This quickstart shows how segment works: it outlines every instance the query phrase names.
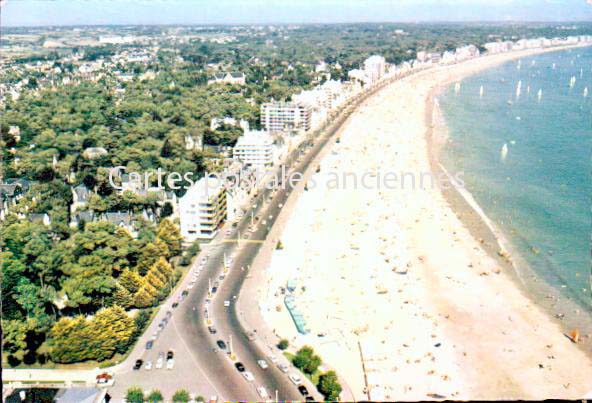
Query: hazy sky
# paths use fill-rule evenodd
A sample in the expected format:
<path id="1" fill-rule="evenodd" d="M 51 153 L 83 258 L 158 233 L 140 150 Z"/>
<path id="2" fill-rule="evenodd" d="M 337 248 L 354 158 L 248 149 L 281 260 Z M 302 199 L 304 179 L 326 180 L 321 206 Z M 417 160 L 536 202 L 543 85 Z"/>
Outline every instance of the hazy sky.
<path id="1" fill-rule="evenodd" d="M 298 0 L 5 0 L 1 12 L 1 21 L 2 26 L 101 24 L 164 24 L 275 23 L 295 22 L 299 23 L 336 22 L 376 22 L 455 21 L 478 20 L 557 21 L 592 20 L 592 7 L 589 0 Z"/>

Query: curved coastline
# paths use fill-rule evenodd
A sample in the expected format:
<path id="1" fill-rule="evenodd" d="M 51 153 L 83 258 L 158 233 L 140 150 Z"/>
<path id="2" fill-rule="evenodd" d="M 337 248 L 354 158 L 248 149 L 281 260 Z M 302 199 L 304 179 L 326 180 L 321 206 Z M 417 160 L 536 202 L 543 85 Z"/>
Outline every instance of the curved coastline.
<path id="1" fill-rule="evenodd" d="M 385 392 L 383 400 L 415 400 L 436 399 L 440 396 L 457 399 L 542 399 L 551 397 L 580 398 L 592 389 L 585 380 L 592 378 L 592 363 L 563 336 L 561 330 L 513 284 L 510 270 L 500 270 L 499 239 L 485 226 L 491 237 L 480 242 L 459 219 L 439 190 L 415 193 L 394 193 L 387 197 L 380 192 L 345 192 L 340 198 L 318 186 L 301 193 L 293 205 L 285 226 L 276 232 L 285 249 L 273 252 L 269 262 L 253 271 L 259 308 L 274 337 L 288 337 L 294 346 L 309 344 L 343 377 L 356 400 L 372 398 L 369 392 L 379 384 Z M 343 129 L 340 142 L 323 156 L 321 173 L 315 174 L 320 182 L 326 169 L 353 170 L 406 167 L 418 172 L 430 170 L 433 155 L 428 144 L 433 94 L 449 78 L 451 82 L 511 60 L 559 48 L 482 57 L 459 65 L 441 67 L 416 73 L 385 88 L 357 110 Z M 289 279 L 298 280 L 299 308 L 305 316 L 311 331 L 307 336 L 298 335 L 282 304 L 282 295 L 279 291 Z M 407 269 L 379 271 L 372 267 L 384 265 L 379 252 L 383 241 L 391 248 L 410 243 Z M 367 345 L 376 349 L 377 360 L 367 356 Z M 485 241 L 494 247 L 494 257 L 484 250 Z M 420 357 L 433 357 L 434 365 Z M 475 213 L 474 218 L 483 224 L 481 217 Z"/>
<path id="2" fill-rule="evenodd" d="M 442 194 L 455 213 L 490 257 L 498 261 L 503 267 L 526 297 L 545 310 L 549 317 L 568 334 L 573 329 L 577 329 L 583 334 L 588 335 L 592 334 L 592 312 L 585 312 L 586 306 L 577 302 L 577 296 L 571 296 L 556 286 L 552 285 L 540 277 L 503 232 L 478 203 L 469 190 L 459 185 L 441 162 L 440 154 L 449 136 L 449 129 L 446 123 L 446 119 L 437 102 L 438 97 L 453 82 L 445 82 L 433 89 L 426 100 L 426 137 L 431 168 L 435 174 L 443 173 L 449 178 L 452 185 L 451 189 L 442 189 Z M 590 357 L 592 357 L 592 339 L 586 343 L 581 343 L 577 346 Z M 536 52 L 531 54 L 509 59 L 501 64 L 547 52 Z M 460 79 L 479 74 L 480 70 L 464 76 Z M 554 302 L 562 300 L 560 308 Z M 573 48 L 555 50 L 565 51 Z M 497 64 L 487 68 L 496 68 Z"/>

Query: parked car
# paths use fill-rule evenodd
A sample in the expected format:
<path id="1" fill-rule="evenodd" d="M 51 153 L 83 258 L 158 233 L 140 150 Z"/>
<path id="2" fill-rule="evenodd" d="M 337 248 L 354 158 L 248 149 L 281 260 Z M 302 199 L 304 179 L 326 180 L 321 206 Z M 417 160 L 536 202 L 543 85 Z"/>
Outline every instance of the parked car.
<path id="1" fill-rule="evenodd" d="M 267 357 L 272 364 L 276 365 L 278 362 L 278 358 L 274 355 L 271 354 L 267 356 Z"/>
<path id="2" fill-rule="evenodd" d="M 245 369 L 244 365 L 240 362 L 237 362 L 234 364 L 236 369 L 240 372 L 244 372 L 245 370 Z"/>
<path id="3" fill-rule="evenodd" d="M 174 352 L 172 351 L 168 351 L 167 354 L 167 360 L 170 359 L 174 358 Z"/>
<path id="4" fill-rule="evenodd" d="M 290 374 L 289 377 L 290 381 L 296 385 L 300 385 L 302 382 L 302 381 L 299 375 L 295 374 Z"/>
<path id="5" fill-rule="evenodd" d="M 155 368 L 158 369 L 162 369 L 164 361 L 163 357 L 161 357 L 159 356 L 156 361 Z"/>
<path id="6" fill-rule="evenodd" d="M 247 381 L 252 382 L 255 380 L 255 379 L 251 372 L 247 371 L 243 372 L 242 373 L 243 376 Z"/>
<path id="7" fill-rule="evenodd" d="M 263 399 L 267 400 L 269 397 L 269 395 L 265 387 L 261 386 L 257 388 L 257 391 L 260 397 Z"/>
<path id="8" fill-rule="evenodd" d="M 152 361 L 147 361 L 144 366 L 144 369 L 147 370 L 151 370 L 153 366 Z"/>
<path id="9" fill-rule="evenodd" d="M 262 360 L 258 360 L 257 363 L 261 368 L 265 370 L 266 369 L 268 368 L 268 365 L 266 361 L 261 359 Z"/>
<path id="10" fill-rule="evenodd" d="M 224 302 L 224 307 L 230 307 L 230 301 L 226 300 Z"/>
<path id="11" fill-rule="evenodd" d="M 183 290 L 182 295 L 181 293 L 181 298 L 183 298 L 187 296 L 189 292 L 187 290 Z"/>
<path id="12" fill-rule="evenodd" d="M 169 370 L 173 369 L 174 365 L 174 359 L 172 358 L 170 359 L 168 359 L 167 362 L 166 368 Z"/>
<path id="13" fill-rule="evenodd" d="M 314 402 L 315 400 L 315 398 L 311 396 L 306 396 L 305 399 L 305 401 L 310 402 Z"/>
<path id="14" fill-rule="evenodd" d="M 142 367 L 143 361 L 144 360 L 139 359 L 137 361 L 136 359 L 134 366 L 133 365 L 133 370 L 138 370 Z"/>
<path id="15" fill-rule="evenodd" d="M 217 328 L 216 330 L 215 326 L 208 326 L 208 330 L 210 333 L 211 334 L 216 334 L 217 332 Z"/>
<path id="16" fill-rule="evenodd" d="M 254 332 L 249 332 L 245 335 L 247 335 L 248 340 L 253 341 L 256 339 L 256 336 Z"/>
<path id="17" fill-rule="evenodd" d="M 277 365 L 281 372 L 282 371 L 283 373 L 287 373 L 289 369 L 289 368 L 286 364 L 282 363 L 280 363 Z"/>
<path id="18" fill-rule="evenodd" d="M 187 289 L 192 290 L 190 289 L 194 288 L 195 283 L 194 282 L 190 282 L 187 287 Z"/>
<path id="19" fill-rule="evenodd" d="M 177 308 L 179 304 L 178 302 L 174 302 L 172 305 L 172 308 Z"/>
<path id="20" fill-rule="evenodd" d="M 148 350 L 152 349 L 153 345 L 153 341 L 151 340 L 149 340 L 146 344 L 146 349 Z"/>
<path id="21" fill-rule="evenodd" d="M 212 287 L 211 291 L 212 293 L 213 294 L 217 292 L 218 288 L 216 287 Z"/>
<path id="22" fill-rule="evenodd" d="M 225 350 L 227 346 L 226 347 L 226 343 L 222 340 L 218 340 L 216 343 L 218 347 L 222 350 Z"/>
<path id="23" fill-rule="evenodd" d="M 308 396 L 309 394 L 309 393 L 307 389 L 304 385 L 297 386 L 299 391 L 302 396 Z"/>

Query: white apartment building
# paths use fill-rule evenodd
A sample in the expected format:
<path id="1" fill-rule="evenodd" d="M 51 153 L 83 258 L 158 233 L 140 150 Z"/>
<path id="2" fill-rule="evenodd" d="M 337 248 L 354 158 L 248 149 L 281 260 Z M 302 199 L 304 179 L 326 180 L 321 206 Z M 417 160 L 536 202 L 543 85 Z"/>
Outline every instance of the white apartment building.
<path id="1" fill-rule="evenodd" d="M 308 131 L 311 127 L 311 117 L 312 111 L 310 106 L 304 104 L 277 102 L 262 103 L 261 110 L 261 123 L 267 132 L 291 131 Z"/>
<path id="2" fill-rule="evenodd" d="M 265 131 L 245 131 L 243 135 L 239 137 L 233 150 L 234 158 L 240 161 L 244 164 L 259 169 L 273 164 L 274 157 L 273 146 L 273 139 L 269 133 Z"/>
<path id="3" fill-rule="evenodd" d="M 385 75 L 386 71 L 386 65 L 385 58 L 381 56 L 377 55 L 373 55 L 364 61 L 364 70 L 369 79 L 372 84 L 376 82 Z"/>
<path id="4" fill-rule="evenodd" d="M 227 214 L 226 190 L 224 186 L 223 181 L 213 177 L 207 178 L 203 177 L 187 190 L 186 194 L 179 200 L 179 210 L 181 229 L 181 233 L 186 241 L 191 242 L 200 239 L 209 240 L 215 237 L 219 228 L 226 218 Z"/>

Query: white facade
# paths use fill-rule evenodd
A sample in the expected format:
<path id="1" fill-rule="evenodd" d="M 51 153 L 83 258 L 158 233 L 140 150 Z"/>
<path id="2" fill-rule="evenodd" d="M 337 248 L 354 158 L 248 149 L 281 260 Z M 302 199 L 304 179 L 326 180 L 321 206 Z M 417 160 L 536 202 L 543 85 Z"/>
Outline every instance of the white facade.
<path id="1" fill-rule="evenodd" d="M 375 55 L 370 57 L 364 61 L 364 71 L 372 84 L 376 82 L 385 75 L 386 69 L 386 65 L 385 58 L 379 55 Z"/>
<path id="2" fill-rule="evenodd" d="M 288 131 L 292 130 L 297 131 L 308 131 L 311 127 L 311 117 L 312 111 L 310 106 L 303 104 L 276 102 L 262 103 L 261 110 L 261 122 L 267 132 L 273 132 Z"/>
<path id="3" fill-rule="evenodd" d="M 186 193 L 179 201 L 179 209 L 181 229 L 181 233 L 186 241 L 192 242 L 198 239 L 208 240 L 215 237 L 220 227 L 226 218 L 227 214 L 226 189 L 224 188 L 223 181 L 216 178 L 211 177 L 201 179 L 188 189 Z"/>
<path id="4" fill-rule="evenodd" d="M 264 131 L 246 131 L 238 140 L 233 150 L 234 158 L 240 160 L 243 164 L 258 168 L 262 168 L 273 164 L 273 139 L 269 133 Z"/>

